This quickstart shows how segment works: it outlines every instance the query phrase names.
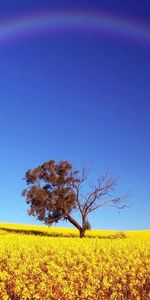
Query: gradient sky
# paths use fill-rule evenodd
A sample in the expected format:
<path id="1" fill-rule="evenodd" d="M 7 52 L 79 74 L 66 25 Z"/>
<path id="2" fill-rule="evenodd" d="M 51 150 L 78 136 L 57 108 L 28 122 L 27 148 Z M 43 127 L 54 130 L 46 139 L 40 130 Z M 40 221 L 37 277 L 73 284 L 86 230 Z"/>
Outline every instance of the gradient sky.
<path id="1" fill-rule="evenodd" d="M 118 177 L 117 194 L 123 195 L 130 190 L 131 196 L 128 201 L 130 207 L 119 214 L 114 210 L 109 208 L 100 209 L 91 215 L 90 220 L 93 228 L 125 230 L 126 229 L 149 229 L 150 199 L 149 191 L 150 181 L 150 66 L 150 48 L 142 43 L 111 35 L 103 33 L 99 34 L 93 34 L 89 32 L 74 32 L 50 34 L 38 33 L 5 42 L 0 45 L 0 164 L 1 168 L 0 193 L 0 222 L 39 224 L 34 218 L 27 215 L 27 207 L 21 193 L 26 183 L 22 180 L 27 169 L 33 168 L 47 160 L 53 159 L 57 161 L 66 159 L 74 164 L 78 169 L 84 161 L 93 165 L 93 178 L 107 170 L 114 176 Z M 28 1 L 6 0 L 0 2 L 0 22 L 10 22 L 11 19 L 44 11 L 49 12 L 55 10 L 62 11 L 93 11 L 130 19 L 146 25 L 150 33 L 150 1 L 117 1 L 113 0 L 109 1 L 63 1 L 62 7 L 62 1 Z M 57 226 L 69 226 L 71 225 L 61 222 Z"/>

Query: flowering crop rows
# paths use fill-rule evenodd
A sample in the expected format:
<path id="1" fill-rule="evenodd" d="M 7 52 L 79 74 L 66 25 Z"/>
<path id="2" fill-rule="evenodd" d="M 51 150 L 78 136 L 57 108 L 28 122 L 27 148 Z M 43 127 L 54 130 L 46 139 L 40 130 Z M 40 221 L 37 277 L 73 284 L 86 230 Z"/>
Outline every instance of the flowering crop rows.
<path id="1" fill-rule="evenodd" d="M 85 300 L 124 300 L 122 299 L 146 300 L 150 300 L 150 240 L 141 238 L 111 239 L 86 238 L 82 239 L 76 238 L 52 237 L 38 236 L 19 234 L 4 234 L 0 236 L 0 299 L 5 300 L 35 299 L 46 300 L 76 300 L 80 299 Z"/>

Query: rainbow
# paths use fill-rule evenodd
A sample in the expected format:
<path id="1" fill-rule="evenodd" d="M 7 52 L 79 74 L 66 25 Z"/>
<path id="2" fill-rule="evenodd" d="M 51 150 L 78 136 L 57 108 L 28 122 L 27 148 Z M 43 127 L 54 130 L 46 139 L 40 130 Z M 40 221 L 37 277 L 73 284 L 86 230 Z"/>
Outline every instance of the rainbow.
<path id="1" fill-rule="evenodd" d="M 150 46 L 150 23 L 143 23 L 137 20 L 130 19 L 111 14 L 107 14 L 103 12 L 99 13 L 98 12 L 72 11 L 49 11 L 51 12 L 35 13 L 24 15 L 0 22 L 0 44 L 5 44 L 13 41 L 35 36 L 47 34 L 47 35 L 58 34 L 74 33 L 79 34 L 94 34 L 99 36 L 103 35 L 110 36 L 126 41 L 130 41 L 132 43 L 137 43 L 145 46 L 149 48 Z"/>

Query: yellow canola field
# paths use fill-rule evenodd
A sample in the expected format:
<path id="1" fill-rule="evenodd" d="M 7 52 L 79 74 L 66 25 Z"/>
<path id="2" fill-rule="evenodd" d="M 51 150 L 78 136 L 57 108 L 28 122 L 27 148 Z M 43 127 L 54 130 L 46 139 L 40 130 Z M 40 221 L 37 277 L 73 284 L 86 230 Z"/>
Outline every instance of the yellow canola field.
<path id="1" fill-rule="evenodd" d="M 5 300 L 35 299 L 46 300 L 77 300 L 124 300 L 122 299 L 146 300 L 150 300 L 150 240 L 148 236 L 149 231 L 143 232 L 147 238 L 142 238 L 142 232 L 136 233 L 130 231 L 130 237 L 123 239 L 84 238 L 84 239 L 64 237 L 52 237 L 33 235 L 11 233 L 4 234 L 4 227 L 1 223 L 0 238 L 0 299 Z M 26 225 L 15 228 L 20 229 Z M 12 226 L 8 225 L 8 229 Z"/>

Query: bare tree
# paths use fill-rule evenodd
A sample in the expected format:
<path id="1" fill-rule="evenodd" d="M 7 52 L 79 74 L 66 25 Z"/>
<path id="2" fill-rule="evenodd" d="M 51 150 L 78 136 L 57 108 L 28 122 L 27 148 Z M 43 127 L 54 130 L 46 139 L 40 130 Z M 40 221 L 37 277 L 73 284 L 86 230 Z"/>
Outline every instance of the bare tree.
<path id="1" fill-rule="evenodd" d="M 38 220 L 40 220 L 49 225 L 57 222 L 62 219 L 68 221 L 78 229 L 81 238 L 84 237 L 86 230 L 91 228 L 88 219 L 89 214 L 102 207 L 106 206 L 110 206 L 121 209 L 127 206 L 123 204 L 124 200 L 124 197 L 119 197 L 113 196 L 115 187 L 117 183 L 116 179 L 110 177 L 107 172 L 97 179 L 96 183 L 89 182 L 90 174 L 88 166 L 83 166 L 80 171 L 76 170 L 73 170 L 72 164 L 66 161 L 61 161 L 57 163 L 51 160 L 38 167 L 33 170 L 28 170 L 25 175 L 25 178 L 28 188 L 23 191 L 23 195 L 26 197 L 26 201 L 30 206 L 28 211 L 30 215 L 36 216 Z M 80 212 L 81 220 L 81 224 L 70 214 L 76 210 Z"/>

